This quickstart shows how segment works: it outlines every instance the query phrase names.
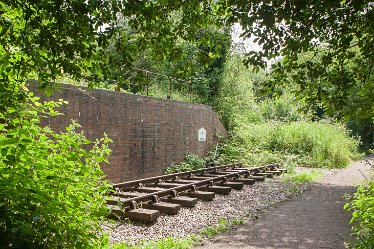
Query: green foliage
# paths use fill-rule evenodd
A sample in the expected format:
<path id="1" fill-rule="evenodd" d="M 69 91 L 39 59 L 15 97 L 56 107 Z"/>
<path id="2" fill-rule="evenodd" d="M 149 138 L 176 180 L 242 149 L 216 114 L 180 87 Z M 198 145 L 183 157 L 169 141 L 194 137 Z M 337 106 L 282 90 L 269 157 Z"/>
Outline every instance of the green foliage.
<path id="1" fill-rule="evenodd" d="M 210 238 L 216 236 L 216 235 L 227 231 L 228 229 L 228 224 L 227 220 L 223 219 L 220 219 L 218 223 L 208 227 L 200 231 L 199 234 L 200 234 L 205 237 Z"/>
<path id="2" fill-rule="evenodd" d="M 276 80 L 269 81 L 269 89 L 291 79 L 298 97 L 310 105 L 321 105 L 332 115 L 343 117 L 355 116 L 359 119 L 372 119 L 373 107 L 371 99 L 373 92 L 373 57 L 372 46 L 373 6 L 370 1 L 330 1 L 322 0 L 317 2 L 303 1 L 292 2 L 287 0 L 266 2 L 256 1 L 195 1 L 191 2 L 169 1 L 143 1 L 135 3 L 127 1 L 98 1 L 84 2 L 80 1 L 38 2 L 26 0 L 21 2 L 10 0 L 1 2 L 2 13 L 0 19 L 1 90 L 5 89 L 10 90 L 9 83 L 12 79 L 22 82 L 30 77 L 46 84 L 65 74 L 77 80 L 87 79 L 91 84 L 114 79 L 120 85 L 127 85 L 128 91 L 137 91 L 141 88 L 129 85 L 129 79 L 113 77 L 133 68 L 143 53 L 147 53 L 153 58 L 159 61 L 172 61 L 171 65 L 177 76 L 189 74 L 195 66 L 192 58 L 197 54 L 179 47 L 180 41 L 195 42 L 195 47 L 201 51 L 197 55 L 201 64 L 209 67 L 193 76 L 193 80 L 200 82 L 191 86 L 175 84 L 175 88 L 188 88 L 199 94 L 204 92 L 204 103 L 213 103 L 220 86 L 219 77 L 200 77 L 206 73 L 219 76 L 220 72 L 213 72 L 209 66 L 220 69 L 225 58 L 221 56 L 226 49 L 220 34 L 211 35 L 216 32 L 211 27 L 228 28 L 231 24 L 239 22 L 244 30 L 243 37 L 255 36 L 257 42 L 262 46 L 262 50 L 249 52 L 246 56 L 246 63 L 257 65 L 264 65 L 264 58 L 271 59 L 282 54 L 284 61 L 273 67 Z M 309 52 L 309 57 L 304 60 L 299 60 L 300 52 Z M 136 73 L 127 77 L 140 78 L 150 84 L 149 79 L 145 79 Z M 148 67 L 146 54 L 146 60 L 138 63 L 142 66 Z M 5 98 L 17 99 L 17 96 L 4 94 Z M 115 52 L 115 56 L 107 52 L 109 47 Z"/>
<path id="3" fill-rule="evenodd" d="M 374 180 L 369 180 L 362 185 L 358 188 L 356 193 L 351 197 L 347 195 L 347 202 L 344 207 L 347 211 L 352 212 L 351 224 L 353 224 L 353 233 L 355 236 L 355 243 L 352 248 L 365 249 L 374 248 L 374 184 Z"/>
<path id="4" fill-rule="evenodd" d="M 108 211 L 105 205 L 104 195 L 110 187 L 103 179 L 103 174 L 99 164 L 107 161 L 106 157 L 110 151 L 107 144 L 111 141 L 106 137 L 94 143 L 88 141 L 79 129 L 79 125 L 73 122 L 62 132 L 55 132 L 46 127 L 40 127 L 39 115 L 46 116 L 59 114 L 52 109 L 62 104 L 53 102 L 39 103 L 36 98 L 30 98 L 26 102 L 15 106 L 0 114 L 0 244 L 10 248 L 98 248 L 105 242 L 105 236 L 100 234 L 100 227 L 101 221 Z M 82 148 L 89 146 L 90 150 Z"/>
<path id="5" fill-rule="evenodd" d="M 122 66 L 118 70 L 115 66 L 111 67 L 112 73 L 109 80 L 120 88 L 128 92 L 164 98 L 168 95 L 173 99 L 190 101 L 202 103 L 211 103 L 216 95 L 220 85 L 220 73 L 231 43 L 231 38 L 228 30 L 217 23 L 207 28 L 199 28 L 196 32 L 195 41 L 190 41 L 180 38 L 176 40 L 174 49 L 179 53 L 173 53 L 160 59 L 158 54 L 154 54 L 154 50 L 149 49 L 133 56 L 134 60 L 131 67 L 126 67 Z M 116 57 L 123 56 L 114 48 L 110 48 L 107 53 L 111 56 Z M 123 29 L 121 26 L 121 30 L 124 34 L 133 33 L 134 31 Z M 175 13 L 175 19 L 180 19 L 178 13 Z"/>
<path id="6" fill-rule="evenodd" d="M 301 112 L 302 109 L 307 109 L 307 105 L 299 101 L 293 93 L 293 88 L 289 86 L 276 89 L 282 94 L 278 96 L 258 96 L 262 91 L 261 86 L 267 79 L 263 72 L 250 72 L 241 64 L 242 56 L 233 56 L 228 58 L 225 64 L 220 92 L 217 99 L 215 108 L 230 131 L 230 137 L 225 143 L 221 143 L 219 147 L 219 157 L 214 160 L 218 163 L 224 163 L 242 161 L 246 164 L 253 165 L 262 165 L 267 163 L 280 162 L 285 166 L 292 165 L 302 165 L 316 167 L 329 167 L 333 168 L 346 166 L 350 160 L 357 158 L 356 152 L 358 143 L 356 139 L 352 138 L 344 126 L 325 121 L 311 122 L 311 112 Z"/>
<path id="7" fill-rule="evenodd" d="M 322 49 L 318 49 L 311 54 L 303 54 L 299 55 L 297 61 L 284 60 L 273 66 L 273 69 L 271 73 L 274 78 L 266 84 L 272 93 L 277 88 L 291 85 L 299 100 L 307 103 L 306 107 L 315 111 L 319 108 L 324 114 L 337 119 L 359 123 L 360 122 L 373 119 L 373 107 L 371 97 L 373 93 L 374 84 L 374 80 L 370 69 L 361 66 L 362 64 L 371 64 L 354 50 L 350 51 L 352 55 L 339 61 L 336 58 L 331 61 L 331 65 L 324 65 L 327 47 Z"/>
<path id="8" fill-rule="evenodd" d="M 277 79 L 267 82 L 270 90 L 283 83 L 296 85 L 295 91 L 297 96 L 311 106 L 316 105 L 322 105 L 329 114 L 342 118 L 373 119 L 373 108 L 372 100 L 374 85 L 373 68 L 374 54 L 372 48 L 374 40 L 372 33 L 374 22 L 374 7 L 371 1 L 367 0 L 359 1 L 292 1 L 286 0 L 265 2 L 261 1 L 239 1 L 233 0 L 227 2 L 228 11 L 231 15 L 229 19 L 232 23 L 239 22 L 244 30 L 242 36 L 248 38 L 255 37 L 255 41 L 261 46 L 263 50 L 247 52 L 246 63 L 262 66 L 266 65 L 266 59 L 273 59 L 280 55 L 284 59 L 272 67 L 272 73 Z M 299 60 L 300 53 L 308 53 L 308 57 L 303 60 Z"/>
<path id="9" fill-rule="evenodd" d="M 190 171 L 193 170 L 203 168 L 206 166 L 206 161 L 198 156 L 191 153 L 187 153 L 184 158 L 184 160 L 176 165 L 173 165 L 169 167 L 165 170 L 166 174 L 170 174 L 180 172 Z"/>
<path id="10" fill-rule="evenodd" d="M 195 40 L 201 29 L 213 23 L 219 23 L 220 9 L 216 8 L 214 3 L 209 2 L 198 4 L 194 2 L 179 2 L 149 1 L 136 3 L 124 1 L 99 0 L 84 2 L 78 0 L 53 2 L 49 1 L 5 1 L 0 3 L 1 14 L 0 19 L 0 28 L 1 82 L 8 84 L 11 78 L 21 81 L 31 78 L 46 84 L 65 74 L 77 80 L 88 79 L 91 84 L 110 78 L 114 69 L 120 70 L 121 67 L 131 67 L 135 57 L 143 51 L 150 50 L 157 58 L 169 58 L 178 57 L 179 51 L 175 46 L 176 42 L 181 38 L 190 41 Z M 112 46 L 120 56 L 113 57 L 106 53 L 108 46 Z M 121 33 L 120 27 L 125 24 L 129 32 Z M 209 44 L 209 39 L 200 39 L 201 45 Z M 175 19 L 176 13 L 180 15 Z"/>
<path id="11" fill-rule="evenodd" d="M 253 90 L 253 83 L 252 79 L 253 77 L 251 71 L 246 69 L 242 62 L 242 58 L 239 56 L 231 55 L 227 60 L 223 69 L 221 86 L 214 104 L 215 111 L 219 114 L 227 129 L 231 130 L 236 125 L 238 116 L 243 110 L 247 113 L 254 109 L 255 103 L 255 96 Z M 255 122 L 262 120 L 258 112 L 254 111 L 248 121 Z"/>
<path id="12" fill-rule="evenodd" d="M 262 97 L 262 91 L 261 87 L 267 79 L 265 72 L 255 72 L 246 68 L 242 63 L 243 57 L 236 55 L 232 55 L 228 57 L 223 69 L 221 86 L 215 102 L 214 107 L 223 121 L 227 129 L 231 130 L 245 123 L 260 123 L 268 121 L 282 121 L 284 122 L 302 120 L 306 120 L 310 115 L 299 112 L 303 105 L 301 102 L 296 102 L 294 95 L 291 94 L 289 89 L 283 89 L 284 95 L 277 97 Z"/>
<path id="13" fill-rule="evenodd" d="M 189 236 L 185 238 L 164 237 L 166 238 L 164 238 L 159 240 L 153 241 L 142 242 L 136 245 L 129 245 L 125 243 L 116 244 L 108 247 L 111 249 L 186 249 L 190 248 L 196 243 L 198 239 L 194 236 Z"/>
<path id="14" fill-rule="evenodd" d="M 299 121 L 289 123 L 271 122 L 256 124 L 251 123 L 243 125 L 237 129 L 228 142 L 220 146 L 220 156 L 222 160 L 227 162 L 242 161 L 247 164 L 258 165 L 274 162 L 296 162 L 300 165 L 315 167 L 339 168 L 344 167 L 353 159 L 357 158 L 357 149 L 358 143 L 355 139 L 351 138 L 345 128 L 336 124 L 332 124 L 325 122 L 312 122 Z"/>
<path id="15" fill-rule="evenodd" d="M 353 120 L 348 121 L 347 126 L 352 132 L 355 136 L 360 137 L 361 142 L 360 147 L 362 149 L 368 153 L 369 155 L 370 153 L 370 148 L 374 149 L 374 124 L 373 120 L 369 119 L 365 119 L 367 120 L 362 120 L 358 123 L 357 123 Z"/>
<path id="16" fill-rule="evenodd" d="M 218 154 L 215 147 L 207 154 L 206 160 L 214 165 L 241 161 L 249 165 L 261 165 L 276 162 L 282 163 L 287 169 L 298 165 L 335 168 L 345 167 L 353 159 L 357 158 L 357 149 L 358 141 L 350 136 L 350 134 L 343 125 L 327 121 L 309 122 L 311 115 L 307 113 L 300 113 L 300 109 L 304 107 L 302 103 L 296 101 L 295 96 L 291 93 L 292 89 L 288 88 L 282 89 L 283 95 L 278 97 L 259 97 L 255 94 L 261 91 L 260 86 L 264 79 L 263 73 L 251 73 L 242 65 L 240 56 L 230 56 L 226 62 L 222 74 L 221 86 L 215 102 L 215 107 L 231 133 L 228 140 L 219 143 Z M 204 164 L 195 167 L 192 163 L 184 163 L 172 168 L 167 172 L 185 171 L 205 166 Z"/>
<path id="17" fill-rule="evenodd" d="M 278 94 L 282 94 L 278 89 L 287 88 L 291 88 L 298 100 L 304 103 L 303 109 L 308 111 L 318 118 L 324 117 L 328 117 L 347 122 L 349 127 L 358 136 L 360 136 L 363 143 L 363 147 L 367 148 L 373 145 L 373 136 L 374 128 L 373 118 L 372 89 L 374 90 L 373 79 L 365 79 L 365 76 L 355 74 L 359 70 L 364 70 L 367 74 L 367 70 L 359 66 L 365 62 L 358 60 L 354 54 L 351 60 L 341 67 L 344 68 L 342 72 L 333 68 L 315 64 L 321 63 L 321 56 L 317 53 L 312 55 L 307 53 L 299 56 L 298 63 L 300 64 L 313 62 L 309 69 L 299 68 L 302 66 L 290 66 L 291 62 L 287 61 L 283 61 L 280 66 L 275 67 L 271 74 L 273 75 L 271 92 Z M 328 77 L 321 72 L 318 72 L 317 68 L 323 71 L 334 71 L 340 76 L 334 75 Z M 287 71 L 287 66 L 294 67 Z M 320 48 L 319 53 L 323 53 Z"/>
<path id="18" fill-rule="evenodd" d="M 264 121 L 272 121 L 291 122 L 301 120 L 306 120 L 309 115 L 301 112 L 300 109 L 302 105 L 298 103 L 295 103 L 295 99 L 293 95 L 289 93 L 285 93 L 282 97 L 273 98 L 269 98 L 265 99 L 258 104 Z"/>
<path id="19" fill-rule="evenodd" d="M 299 192 L 299 188 L 296 186 L 292 187 L 290 190 L 289 188 L 289 192 L 294 193 L 295 193 Z"/>
<path id="20" fill-rule="evenodd" d="M 317 170 L 314 170 L 310 172 L 305 172 L 290 174 L 286 176 L 283 180 L 286 182 L 302 183 L 305 182 L 313 182 L 317 180 L 322 174 L 323 173 Z"/>

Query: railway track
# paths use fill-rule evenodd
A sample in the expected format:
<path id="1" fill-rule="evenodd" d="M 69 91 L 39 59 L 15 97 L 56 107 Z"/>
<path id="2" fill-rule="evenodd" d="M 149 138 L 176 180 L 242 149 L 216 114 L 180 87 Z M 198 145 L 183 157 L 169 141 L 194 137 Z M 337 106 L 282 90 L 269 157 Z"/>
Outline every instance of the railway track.
<path id="1" fill-rule="evenodd" d="M 267 178 L 282 174 L 285 170 L 277 164 L 272 164 L 264 166 L 252 168 L 243 167 L 242 163 L 237 163 L 215 167 L 206 168 L 185 172 L 159 176 L 120 183 L 113 185 L 115 191 L 108 193 L 107 204 L 111 211 L 110 216 L 117 219 L 128 218 L 148 222 L 153 222 L 159 217 L 160 213 L 164 213 L 172 215 L 178 214 L 181 207 L 194 207 L 198 200 L 212 201 L 216 194 L 229 194 L 234 189 L 240 190 L 245 185 L 249 185 L 253 184 L 257 181 L 263 181 Z"/>

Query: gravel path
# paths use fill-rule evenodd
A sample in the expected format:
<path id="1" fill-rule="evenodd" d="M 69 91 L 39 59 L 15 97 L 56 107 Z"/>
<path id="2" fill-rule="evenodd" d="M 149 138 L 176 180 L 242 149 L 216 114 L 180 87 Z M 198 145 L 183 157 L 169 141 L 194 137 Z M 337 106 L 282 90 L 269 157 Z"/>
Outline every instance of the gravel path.
<path id="1" fill-rule="evenodd" d="M 355 184 L 361 182 L 364 178 L 362 174 L 369 178 L 369 166 L 362 162 L 356 162 L 347 168 L 330 175 L 326 176 L 321 180 L 309 191 L 287 202 L 281 203 L 263 213 L 258 215 L 258 219 L 249 220 L 246 224 L 235 229 L 210 241 L 204 241 L 201 245 L 195 248 L 236 248 L 259 249 L 271 249 L 275 248 L 306 249 L 327 248 L 336 249 L 345 248 L 344 241 L 350 241 L 350 234 L 349 215 L 343 210 L 344 200 L 342 197 L 345 193 L 353 193 L 355 189 Z"/>
<path id="2" fill-rule="evenodd" d="M 280 176 L 273 179 L 268 179 L 264 182 L 258 182 L 251 186 L 245 186 L 241 191 L 233 190 L 228 196 L 218 195 L 212 202 L 199 201 L 197 205 L 193 208 L 182 208 L 178 215 L 173 216 L 161 214 L 157 221 L 151 225 L 147 225 L 140 223 L 116 223 L 111 229 L 111 243 L 124 241 L 130 244 L 146 240 L 155 240 L 169 236 L 178 237 L 182 237 L 199 232 L 202 229 L 216 223 L 222 218 L 227 219 L 231 219 L 247 217 L 254 217 L 261 210 L 265 209 L 274 204 L 287 200 L 311 187 L 311 184 L 302 184 L 288 183 L 281 181 Z M 328 171 L 324 173 L 330 174 L 334 171 Z"/>

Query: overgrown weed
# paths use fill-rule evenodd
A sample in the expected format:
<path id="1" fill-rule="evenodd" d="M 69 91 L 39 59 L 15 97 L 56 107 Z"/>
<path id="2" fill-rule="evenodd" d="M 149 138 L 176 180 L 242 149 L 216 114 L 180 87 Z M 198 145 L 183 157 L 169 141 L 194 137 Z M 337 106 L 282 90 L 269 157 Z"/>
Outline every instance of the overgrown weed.
<path id="1" fill-rule="evenodd" d="M 314 122 L 298 121 L 285 123 L 281 122 L 270 122 L 258 124 L 244 124 L 235 130 L 233 134 L 220 148 L 220 152 L 221 160 L 227 162 L 242 161 L 246 164 L 251 165 L 260 165 L 275 162 L 284 163 L 293 167 L 296 165 L 320 168 L 342 168 L 348 165 L 350 161 L 359 157 L 357 151 L 358 141 L 350 136 L 342 125 L 334 124 L 327 122 Z"/>
<path id="2" fill-rule="evenodd" d="M 322 176 L 322 172 L 319 170 L 313 170 L 310 172 L 304 172 L 289 174 L 283 178 L 283 181 L 287 182 L 302 183 L 309 182 L 313 182 L 317 180 Z"/>

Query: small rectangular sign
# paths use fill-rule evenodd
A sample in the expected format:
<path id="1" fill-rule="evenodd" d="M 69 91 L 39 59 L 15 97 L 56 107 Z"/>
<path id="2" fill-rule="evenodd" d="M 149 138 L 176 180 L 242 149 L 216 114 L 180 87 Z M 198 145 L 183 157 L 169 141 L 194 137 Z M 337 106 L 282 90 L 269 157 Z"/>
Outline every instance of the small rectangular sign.
<path id="1" fill-rule="evenodd" d="M 198 141 L 202 142 L 206 141 L 206 129 L 204 128 L 200 128 L 198 131 Z"/>

